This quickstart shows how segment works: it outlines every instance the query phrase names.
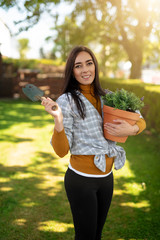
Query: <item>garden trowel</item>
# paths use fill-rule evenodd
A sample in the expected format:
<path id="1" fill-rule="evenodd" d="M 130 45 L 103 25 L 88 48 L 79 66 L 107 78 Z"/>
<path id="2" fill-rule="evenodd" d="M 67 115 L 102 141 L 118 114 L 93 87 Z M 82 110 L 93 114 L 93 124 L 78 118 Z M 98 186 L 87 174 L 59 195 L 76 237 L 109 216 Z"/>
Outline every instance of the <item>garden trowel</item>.
<path id="1" fill-rule="evenodd" d="M 28 85 L 24 85 L 26 86 L 22 88 L 23 93 L 31 100 L 34 102 L 37 101 L 41 100 L 39 101 L 41 101 L 46 98 L 44 96 L 44 91 L 35 86 L 36 85 L 30 84 L 26 84 Z M 57 108 L 58 107 L 54 105 L 53 107 L 52 105 L 52 110 L 56 110 Z"/>

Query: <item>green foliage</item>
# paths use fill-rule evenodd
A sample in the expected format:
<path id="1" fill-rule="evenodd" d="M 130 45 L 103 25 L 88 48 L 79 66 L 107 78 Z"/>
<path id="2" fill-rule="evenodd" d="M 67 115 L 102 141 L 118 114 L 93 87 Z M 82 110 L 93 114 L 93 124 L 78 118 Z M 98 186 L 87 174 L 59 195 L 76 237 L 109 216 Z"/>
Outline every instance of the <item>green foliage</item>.
<path id="1" fill-rule="evenodd" d="M 135 93 L 127 91 L 123 89 L 119 90 L 118 89 L 114 92 L 112 92 L 108 91 L 105 96 L 102 97 L 104 104 L 105 105 L 118 109 L 122 110 L 135 112 L 137 110 L 141 110 L 141 109 L 144 105 L 144 104 L 140 98 L 135 95 Z"/>
<path id="2" fill-rule="evenodd" d="M 31 1 L 27 0 L 21 1 L 22 2 L 21 5 L 19 0 L 1 0 L 0 3 L 0 7 L 5 8 L 3 9 L 7 10 L 13 7 L 17 7 L 18 11 L 24 13 L 24 18 L 17 21 L 14 21 L 14 24 L 18 24 L 19 25 L 19 29 L 17 33 L 16 34 L 20 33 L 18 32 L 26 31 L 30 28 L 31 28 L 36 24 L 37 24 L 40 19 L 41 15 L 45 12 L 51 12 L 51 10 L 56 4 L 60 3 L 61 0 L 35 0 Z"/>
<path id="3" fill-rule="evenodd" d="M 135 93 L 136 95 L 140 97 L 144 96 L 145 105 L 141 111 L 141 112 L 143 116 L 146 121 L 148 130 L 149 129 L 155 129 L 156 132 L 160 134 L 160 110 L 159 112 L 160 106 L 160 86 L 158 85 L 146 84 L 144 83 L 140 80 L 131 80 L 113 79 L 101 78 L 101 84 L 104 89 L 109 89 L 112 91 L 116 91 L 117 88 L 121 89 L 122 88 L 126 89 L 127 91 L 131 91 Z"/>
<path id="4" fill-rule="evenodd" d="M 88 46 L 95 42 L 101 47 L 101 67 L 105 73 L 105 68 L 109 70 L 108 66 L 113 65 L 113 67 L 117 67 L 116 65 L 114 66 L 118 59 L 123 60 L 128 60 L 132 63 L 130 77 L 135 79 L 141 77 L 142 62 L 144 51 L 145 40 L 149 38 L 151 33 L 157 29 L 159 29 L 159 9 L 159 1 L 152 2 L 143 0 L 127 1 L 118 0 L 116 1 L 99 1 L 97 0 L 93 1 L 77 1 L 75 8 L 70 16 L 78 23 L 80 30 L 79 32 L 83 31 L 83 38 L 80 40 L 84 42 L 86 41 Z M 152 24 L 150 19 L 158 25 Z M 81 34 L 78 34 L 77 43 Z M 139 9 L 143 9 L 143 14 Z M 157 43 L 159 42 L 157 39 Z"/>
<path id="5" fill-rule="evenodd" d="M 62 60 L 60 59 L 53 60 L 51 59 L 19 59 L 7 58 L 3 58 L 3 62 L 9 64 L 13 64 L 14 69 L 16 70 L 20 68 L 35 69 L 39 69 L 39 64 L 49 65 L 60 66 L 64 64 Z"/>
<path id="6" fill-rule="evenodd" d="M 160 67 L 160 54 L 158 54 L 159 52 L 159 41 L 154 40 L 154 41 L 151 42 L 147 39 L 145 42 L 144 47 L 144 51 L 143 64 L 149 67 L 150 66 L 152 66 L 152 64 L 155 64 L 155 66 L 157 65 L 158 70 Z M 160 35 L 159 37 L 155 38 L 156 39 L 160 39 Z"/>
<path id="7" fill-rule="evenodd" d="M 26 55 L 30 47 L 29 46 L 29 39 L 25 38 L 21 38 L 23 39 L 19 39 L 18 42 L 18 47 L 20 58 L 22 59 L 26 58 Z"/>
<path id="8" fill-rule="evenodd" d="M 26 0 L 21 4 L 19 4 L 19 0 L 2 0 L 0 3 L 0 7 L 7 9 L 17 6 L 18 10 L 26 12 L 25 18 L 17 22 L 20 26 L 19 31 L 27 30 L 38 22 L 43 13 L 51 13 L 52 9 L 54 9 L 56 5 L 62 2 L 73 6 L 73 9 L 69 16 L 65 18 L 62 24 L 58 25 L 53 21 L 53 25 L 54 36 L 51 36 L 54 46 L 52 54 L 55 57 L 57 51 L 61 56 L 64 61 L 68 52 L 74 45 L 83 44 L 89 46 L 93 46 L 96 42 L 96 48 L 102 48 L 99 50 L 101 59 L 100 63 L 103 74 L 111 69 L 113 71 L 118 68 L 118 62 L 128 60 L 132 63 L 131 72 L 131 78 L 139 78 L 141 74 L 141 70 L 142 64 L 158 62 L 160 57 L 159 50 L 159 33 L 160 23 L 159 19 L 160 11 L 160 1 L 133 0 L 135 1 L 128 0 L 124 1 L 120 0 L 110 0 L 106 1 L 92 0 L 88 1 L 58 0 L 45 0 L 30 1 Z M 58 23 L 59 17 L 53 10 L 52 16 Z M 151 33 L 156 42 L 153 44 L 150 37 Z M 55 30 L 57 34 L 55 36 Z"/>

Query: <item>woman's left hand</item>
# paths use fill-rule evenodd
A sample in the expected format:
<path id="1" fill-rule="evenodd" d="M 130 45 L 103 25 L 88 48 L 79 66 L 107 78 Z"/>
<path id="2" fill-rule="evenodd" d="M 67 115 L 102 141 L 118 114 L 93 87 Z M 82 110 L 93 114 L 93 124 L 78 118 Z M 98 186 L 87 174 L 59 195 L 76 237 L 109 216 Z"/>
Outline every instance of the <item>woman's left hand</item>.
<path id="1" fill-rule="evenodd" d="M 105 122 L 104 127 L 110 135 L 116 136 L 119 137 L 123 137 L 127 136 L 136 135 L 136 134 L 139 130 L 139 128 L 137 124 L 133 125 L 133 126 L 124 120 L 118 119 L 112 121 L 116 122 L 114 123 L 116 124 L 110 123 L 106 123 Z"/>

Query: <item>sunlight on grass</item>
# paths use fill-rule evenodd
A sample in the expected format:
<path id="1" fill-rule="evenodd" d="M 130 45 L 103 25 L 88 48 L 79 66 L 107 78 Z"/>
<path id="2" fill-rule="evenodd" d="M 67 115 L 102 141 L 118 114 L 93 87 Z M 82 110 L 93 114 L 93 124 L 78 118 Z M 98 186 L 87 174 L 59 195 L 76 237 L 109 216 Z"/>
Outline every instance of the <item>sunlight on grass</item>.
<path id="1" fill-rule="evenodd" d="M 153 92 L 156 91 L 154 92 L 159 92 L 160 94 L 160 86 L 156 85 L 152 86 L 146 85 L 145 88 L 145 90 Z"/>
<path id="2" fill-rule="evenodd" d="M 34 177 L 35 174 L 33 173 L 23 173 L 19 172 L 15 174 L 13 178 L 14 179 L 20 180 L 21 178 L 21 180 L 24 179 L 28 179 L 32 177 Z"/>
<path id="3" fill-rule="evenodd" d="M 145 200 L 144 200 L 140 202 L 134 203 L 135 202 L 131 202 L 121 203 L 120 205 L 122 206 L 136 208 L 147 208 L 147 211 L 151 210 L 150 209 L 150 205 L 149 201 Z"/>
<path id="4" fill-rule="evenodd" d="M 130 194 L 135 195 L 133 196 L 137 196 L 143 191 L 144 191 L 143 185 L 139 183 L 140 184 L 133 182 L 135 183 L 128 183 L 124 184 L 124 187 L 127 189 L 123 192 Z"/>
<path id="5" fill-rule="evenodd" d="M 64 187 L 64 176 L 68 166 L 69 160 L 69 154 L 63 158 L 59 158 L 54 152 L 50 143 L 54 125 L 53 120 L 44 110 L 40 104 L 25 102 L 14 102 L 9 100 L 3 103 L 3 111 L 1 115 L 2 121 L 2 125 L 0 151 L 1 155 L 0 162 L 0 183 L 1 187 L 0 191 L 1 217 L 2 219 L 0 233 L 1 238 L 8 240 L 14 239 L 23 240 L 29 239 L 36 240 L 52 239 L 57 240 L 64 239 L 69 240 L 73 239 L 74 233 L 71 214 L 67 198 Z M 159 182 L 157 177 L 158 169 L 157 145 L 153 136 L 143 136 L 139 144 L 138 136 L 133 144 L 127 146 L 127 153 L 129 157 L 122 169 L 118 171 L 114 170 L 114 180 L 115 184 L 113 201 L 110 209 L 109 224 L 110 224 L 108 229 L 108 221 L 104 230 L 104 239 L 118 240 L 138 240 L 151 239 L 150 236 L 156 236 L 155 230 L 158 219 L 158 196 L 159 190 L 158 186 Z M 133 147 L 137 149 L 142 148 L 137 158 L 135 160 L 135 153 L 133 153 Z M 149 150 L 150 142 L 156 148 Z M 152 172 L 151 166 L 155 168 Z M 152 223 L 154 218 L 154 226 Z M 152 239 L 160 239 L 156 237 Z"/>
<path id="6" fill-rule="evenodd" d="M 148 239 L 141 239 L 129 238 L 129 239 L 126 240 L 147 240 Z M 125 240 L 127 239 L 122 238 L 124 239 L 120 238 L 120 239 L 119 238 L 115 240 L 117 240 Z"/>
<path id="7" fill-rule="evenodd" d="M 7 177 L 3 178 L 0 178 L 0 183 L 6 183 L 10 181 L 10 178 L 5 178 Z"/>
<path id="8" fill-rule="evenodd" d="M 67 228 L 73 228 L 73 224 L 63 223 L 64 222 L 50 221 L 46 221 L 44 222 L 40 222 L 39 225 L 38 229 L 42 231 L 46 231 L 59 232 L 65 232 L 69 229 Z"/>
<path id="9" fill-rule="evenodd" d="M 27 207 L 31 207 L 36 206 L 39 204 L 34 202 L 29 198 L 28 198 L 24 200 L 23 201 L 21 204 L 21 206 Z"/>
<path id="10" fill-rule="evenodd" d="M 17 219 L 12 223 L 19 226 L 24 226 L 26 222 L 26 219 Z"/>
<path id="11" fill-rule="evenodd" d="M 129 238 L 129 240 L 144 240 L 142 239 L 135 239 L 131 238 L 133 239 Z M 123 238 L 123 239 L 122 238 L 118 239 L 120 238 L 117 239 L 115 240 L 127 240 Z"/>
<path id="12" fill-rule="evenodd" d="M 13 148 L 9 155 L 7 160 L 5 164 L 7 166 L 12 166 L 16 165 L 21 166 L 25 166 L 29 164 L 31 164 L 31 157 L 34 156 L 34 149 L 33 145 L 29 142 L 21 142 L 23 143 L 18 143 L 16 146 L 16 148 Z M 28 151 L 30 155 L 28 157 Z"/>
<path id="13" fill-rule="evenodd" d="M 124 167 L 118 171 L 114 170 L 114 174 L 116 178 L 117 179 L 122 177 L 126 178 L 130 177 L 131 178 L 135 178 L 135 174 L 133 172 L 130 167 L 129 162 L 130 161 L 126 160 Z"/>
<path id="14" fill-rule="evenodd" d="M 36 184 L 36 187 L 39 189 L 43 190 L 48 189 L 47 194 L 51 196 L 57 195 L 55 194 L 60 191 L 61 187 L 61 184 L 59 183 L 62 183 L 64 178 L 63 176 L 59 176 L 49 175 L 50 174 L 46 175 L 43 177 L 43 181 L 42 183 Z M 53 187 L 54 185 L 54 189 Z"/>
<path id="15" fill-rule="evenodd" d="M 0 190 L 1 191 L 7 192 L 12 190 L 12 188 L 10 187 L 1 187 Z"/>
<path id="16" fill-rule="evenodd" d="M 125 182 L 123 185 L 123 189 L 119 189 L 115 188 L 114 190 L 114 194 L 117 195 L 121 195 L 125 193 L 126 194 L 131 194 L 133 196 L 137 196 L 141 194 L 141 192 L 145 191 L 146 189 L 146 185 L 143 181 L 143 183 L 139 183 L 135 182 L 137 180 L 136 179 L 134 174 L 130 167 L 129 161 L 127 159 L 125 165 L 120 171 L 115 171 L 114 169 L 115 182 L 118 183 L 118 180 L 123 177 L 124 178 L 131 178 L 135 179 L 135 180 L 135 181 L 129 182 Z"/>
<path id="17" fill-rule="evenodd" d="M 115 189 L 114 190 L 114 195 L 121 195 L 125 192 L 123 190 Z"/>

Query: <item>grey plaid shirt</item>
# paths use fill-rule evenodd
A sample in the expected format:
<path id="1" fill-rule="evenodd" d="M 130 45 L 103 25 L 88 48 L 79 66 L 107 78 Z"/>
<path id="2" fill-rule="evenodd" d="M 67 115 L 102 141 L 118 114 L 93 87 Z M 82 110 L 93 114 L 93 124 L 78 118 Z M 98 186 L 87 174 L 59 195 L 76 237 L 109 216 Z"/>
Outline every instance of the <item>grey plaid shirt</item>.
<path id="1" fill-rule="evenodd" d="M 106 167 L 106 162 L 105 155 L 108 155 L 108 157 L 114 157 L 114 166 L 116 170 L 122 168 L 125 162 L 126 156 L 124 149 L 120 146 L 117 146 L 115 142 L 105 139 L 103 133 L 103 120 L 102 118 L 96 109 L 87 99 L 83 94 L 79 92 L 81 100 L 85 103 L 86 115 L 85 119 L 82 119 L 79 115 L 76 105 L 71 95 L 71 94 L 64 94 L 60 96 L 57 100 L 58 105 L 61 107 L 63 115 L 63 121 L 65 133 L 67 137 L 69 142 L 70 150 L 71 154 L 76 155 L 94 155 L 94 163 L 98 169 L 105 173 Z M 103 103 L 101 99 L 101 105 L 103 108 Z"/>

